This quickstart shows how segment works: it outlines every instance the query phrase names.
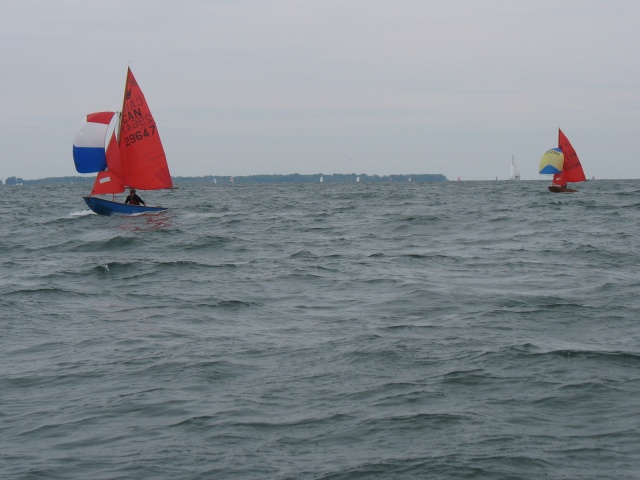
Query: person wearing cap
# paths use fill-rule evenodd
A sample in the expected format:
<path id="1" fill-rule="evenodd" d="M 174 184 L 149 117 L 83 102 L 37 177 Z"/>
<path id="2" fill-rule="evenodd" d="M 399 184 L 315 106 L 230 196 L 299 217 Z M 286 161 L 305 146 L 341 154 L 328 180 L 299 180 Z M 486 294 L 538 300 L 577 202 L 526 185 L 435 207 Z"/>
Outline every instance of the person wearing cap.
<path id="1" fill-rule="evenodd" d="M 129 191 L 129 194 L 125 200 L 125 204 L 139 205 L 143 204 L 142 205 L 146 206 L 146 203 L 136 194 L 136 190 L 132 187 Z"/>

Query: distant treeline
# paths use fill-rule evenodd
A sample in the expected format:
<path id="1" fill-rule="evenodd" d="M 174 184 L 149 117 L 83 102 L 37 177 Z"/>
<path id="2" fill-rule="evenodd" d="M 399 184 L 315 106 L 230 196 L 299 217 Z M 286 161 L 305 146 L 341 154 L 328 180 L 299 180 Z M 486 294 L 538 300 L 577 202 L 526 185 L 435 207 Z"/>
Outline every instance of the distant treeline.
<path id="1" fill-rule="evenodd" d="M 175 183 L 212 183 L 223 184 L 227 183 L 242 184 L 265 183 L 353 183 L 358 182 L 362 183 L 399 182 L 436 182 L 447 181 L 446 176 L 439 174 L 412 174 L 386 175 L 382 176 L 378 175 L 356 174 L 297 174 L 275 175 L 227 176 L 182 177 L 174 177 Z"/>
<path id="2" fill-rule="evenodd" d="M 353 183 L 357 182 L 364 183 L 399 182 L 437 182 L 448 181 L 443 174 L 405 174 L 383 175 L 351 174 L 319 174 L 306 175 L 297 174 L 275 175 L 223 176 L 177 177 L 172 177 L 175 184 L 195 183 L 200 184 L 204 183 L 220 185 L 233 184 L 278 183 Z M 92 177 L 72 176 L 54 177 L 32 180 L 25 180 L 15 177 L 8 177 L 2 182 L 7 185 L 15 185 L 19 184 L 30 185 L 58 185 L 88 182 L 92 182 Z"/>
<path id="3" fill-rule="evenodd" d="M 2 179 L 1 185 L 14 185 L 23 184 L 24 182 L 25 181 L 21 178 L 17 177 L 7 177 L 9 178 Z"/>

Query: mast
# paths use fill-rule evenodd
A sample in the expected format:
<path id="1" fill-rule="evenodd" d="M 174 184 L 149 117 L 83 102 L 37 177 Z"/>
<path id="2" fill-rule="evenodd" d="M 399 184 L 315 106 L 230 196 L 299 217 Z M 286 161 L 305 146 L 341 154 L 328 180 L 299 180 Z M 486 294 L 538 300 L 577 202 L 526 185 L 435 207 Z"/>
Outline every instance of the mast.
<path id="1" fill-rule="evenodd" d="M 122 114 L 124 111 L 127 94 L 127 87 L 129 84 L 129 77 L 131 73 L 130 67 L 128 67 L 127 72 L 125 83 L 123 98 L 121 111 L 118 114 L 119 123 L 118 128 L 118 136 L 117 134 L 118 143 L 120 142 L 122 125 Z"/>

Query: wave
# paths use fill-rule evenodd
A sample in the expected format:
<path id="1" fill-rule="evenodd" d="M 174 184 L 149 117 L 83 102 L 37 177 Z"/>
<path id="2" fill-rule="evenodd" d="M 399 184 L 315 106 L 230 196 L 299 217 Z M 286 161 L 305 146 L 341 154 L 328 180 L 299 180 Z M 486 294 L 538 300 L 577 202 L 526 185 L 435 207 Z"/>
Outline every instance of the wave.
<path id="1" fill-rule="evenodd" d="M 74 211 L 69 213 L 69 216 L 73 218 L 78 217 L 83 217 L 87 216 L 96 215 L 94 212 L 89 209 L 85 209 L 87 210 Z"/>
<path id="2" fill-rule="evenodd" d="M 517 356 L 532 357 L 544 357 L 549 358 L 558 357 L 567 359 L 572 358 L 586 360 L 593 360 L 619 363 L 632 365 L 640 361 L 640 352 L 617 350 L 611 350 L 599 348 L 595 345 L 590 348 L 586 346 L 569 348 L 565 347 L 563 348 L 551 345 L 547 345 L 543 346 L 530 343 L 506 347 L 502 353 L 509 355 L 513 354 Z"/>
<path id="3" fill-rule="evenodd" d="M 627 478 L 636 458 L 639 349 L 636 345 L 638 315 L 635 234 L 638 182 L 592 182 L 576 196 L 553 196 L 541 182 L 387 185 L 345 189 L 339 186 L 273 186 L 180 190 L 170 214 L 160 218 L 101 217 L 81 208 L 77 193 L 70 189 L 29 190 L 22 205 L 1 196 L 0 326 L 2 450 L 9 462 L 0 467 L 0 476 L 210 478 L 419 478 L 427 476 L 450 478 L 608 478 L 612 473 Z"/>

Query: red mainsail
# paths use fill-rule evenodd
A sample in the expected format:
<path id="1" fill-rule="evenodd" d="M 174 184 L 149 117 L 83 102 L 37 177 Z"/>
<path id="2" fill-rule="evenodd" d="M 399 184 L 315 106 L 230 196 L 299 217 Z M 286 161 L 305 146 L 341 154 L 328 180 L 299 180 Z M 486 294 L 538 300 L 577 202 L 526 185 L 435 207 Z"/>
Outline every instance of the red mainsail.
<path id="1" fill-rule="evenodd" d="M 554 175 L 552 183 L 554 185 L 563 185 L 569 182 L 581 182 L 587 180 L 577 155 L 573 147 L 563 132 L 559 128 L 558 147 L 563 153 L 564 157 L 564 164 L 562 172 Z"/>
<path id="2" fill-rule="evenodd" d="M 122 179 L 125 185 L 143 190 L 154 190 L 168 188 L 173 186 L 165 155 L 155 121 L 144 96 L 130 69 L 128 69 L 120 126 L 119 145 L 119 151 L 122 168 Z"/>

